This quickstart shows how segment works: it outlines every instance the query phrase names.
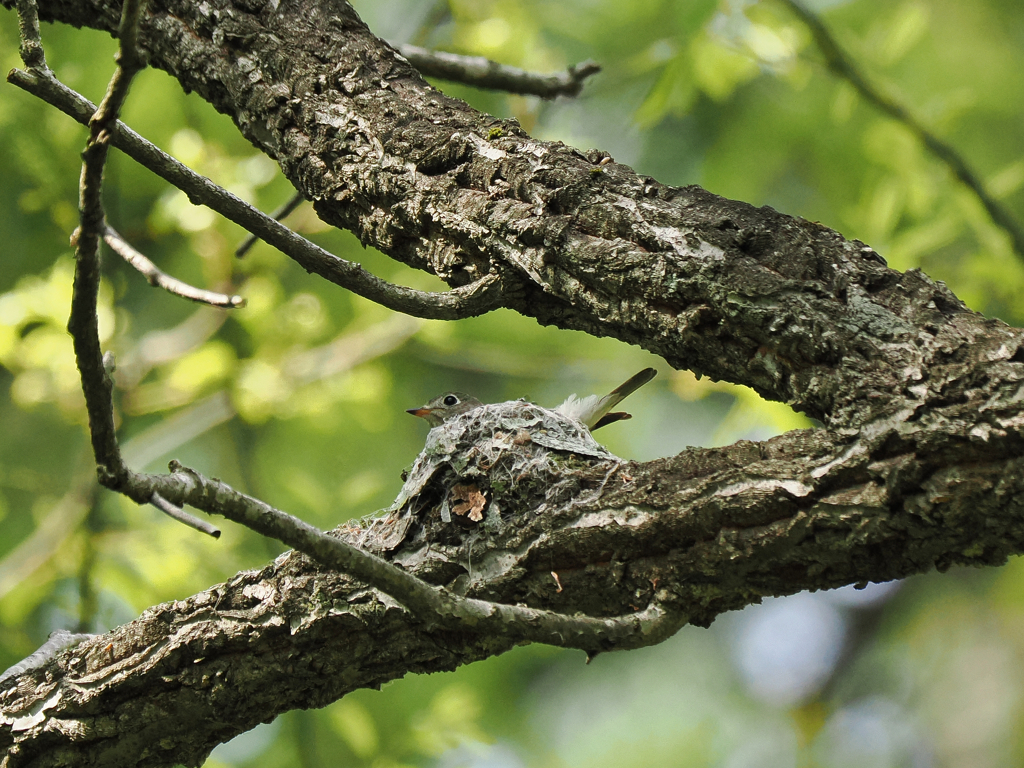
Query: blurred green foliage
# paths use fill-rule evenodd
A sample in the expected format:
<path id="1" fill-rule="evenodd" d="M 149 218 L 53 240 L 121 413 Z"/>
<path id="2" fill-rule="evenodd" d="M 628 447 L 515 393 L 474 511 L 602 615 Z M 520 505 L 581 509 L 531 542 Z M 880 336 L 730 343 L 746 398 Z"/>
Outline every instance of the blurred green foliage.
<path id="1" fill-rule="evenodd" d="M 195 285 L 242 293 L 249 306 L 229 313 L 199 307 L 155 290 L 115 256 L 106 254 L 100 304 L 103 341 L 117 355 L 118 417 L 127 455 L 135 468 L 157 470 L 176 457 L 325 528 L 388 505 L 422 443 L 426 426 L 401 412 L 450 387 L 493 401 L 521 396 L 553 404 L 572 392 L 607 390 L 654 360 L 615 342 L 544 328 L 506 311 L 451 325 L 399 317 L 309 275 L 262 243 L 241 261 L 231 255 L 243 233 L 115 152 L 107 169 L 106 202 L 110 223 L 163 269 Z M 321 711 L 292 713 L 217 750 L 209 765 L 441 765 L 848 765 L 1011 764 L 1024 760 L 1021 657 L 1024 653 L 1024 566 L 1017 560 L 1003 569 L 914 579 L 875 611 L 880 616 L 856 654 L 844 659 L 826 688 L 786 702 L 761 698 L 737 670 L 734 651 L 749 612 L 720 620 L 711 630 L 688 629 L 664 646 L 582 663 L 579 655 L 531 647 L 445 675 L 405 679 L 379 692 L 360 691 Z M 1024 264 L 977 201 L 904 127 L 880 115 L 825 69 L 807 31 L 782 4 L 768 0 L 562 0 L 361 0 L 356 7 L 377 34 L 547 72 L 592 57 L 605 67 L 577 99 L 546 102 L 439 82 L 438 86 L 493 114 L 515 117 L 537 137 L 608 150 L 618 160 L 671 184 L 702 184 L 717 193 L 818 221 L 871 245 L 899 269 L 919 267 L 946 283 L 974 309 L 1019 325 L 1024 319 Z M 233 526 L 216 543 L 120 498 L 96 490 L 76 369 L 65 329 L 73 263 L 68 237 L 76 225 L 77 182 L 85 129 L 21 91 L 0 86 L 0 515 L 0 668 L 28 654 L 56 626 L 102 631 L 161 601 L 185 596 L 275 556 L 280 546 Z M 814 6 L 867 77 L 961 151 L 1003 205 L 1024 222 L 1024 9 L 1019 0 L 818 1 Z M 741 388 L 662 367 L 662 376 L 630 400 L 634 419 L 601 435 L 618 455 L 640 459 L 808 426 L 805 418 Z M 271 161 L 254 151 L 227 120 L 161 72 L 144 71 L 135 84 L 123 117 L 134 129 L 235 193 L 269 211 L 293 192 Z M 45 26 L 44 44 L 57 77 L 97 101 L 112 70 L 113 40 L 94 31 Z M 441 283 L 362 248 L 350 234 L 327 230 L 304 205 L 287 221 L 309 238 L 391 280 L 422 289 Z M 15 15 L 0 13 L 0 65 L 18 67 Z M 866 609 L 841 609 L 851 628 Z"/>

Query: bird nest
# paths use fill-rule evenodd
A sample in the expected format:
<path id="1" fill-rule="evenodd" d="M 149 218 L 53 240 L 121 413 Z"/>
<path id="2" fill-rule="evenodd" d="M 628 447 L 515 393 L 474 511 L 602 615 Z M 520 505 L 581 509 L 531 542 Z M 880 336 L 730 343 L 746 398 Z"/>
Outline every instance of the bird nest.
<path id="1" fill-rule="evenodd" d="M 548 504 L 562 504 L 580 494 L 578 472 L 571 471 L 610 461 L 616 466 L 622 461 L 597 442 L 585 425 L 556 412 L 519 400 L 477 407 L 430 430 L 424 448 L 405 477 L 404 485 L 386 515 L 364 523 L 362 542 L 377 551 L 394 551 L 406 538 L 414 521 L 430 529 L 480 527 L 486 531 L 500 532 L 521 506 L 527 506 L 539 515 Z"/>

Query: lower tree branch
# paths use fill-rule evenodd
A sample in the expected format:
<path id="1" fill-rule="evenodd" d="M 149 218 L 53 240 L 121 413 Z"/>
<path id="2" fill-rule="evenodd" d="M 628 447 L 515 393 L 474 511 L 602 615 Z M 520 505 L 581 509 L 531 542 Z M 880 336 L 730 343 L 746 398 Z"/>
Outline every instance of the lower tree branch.
<path id="1" fill-rule="evenodd" d="M 642 464 L 602 460 L 556 465 L 544 474 L 525 476 L 511 489 L 473 477 L 502 511 L 474 526 L 443 522 L 440 509 L 450 477 L 443 472 L 409 505 L 363 527 L 345 527 L 333 534 L 416 577 L 470 599 L 597 618 L 641 612 L 654 600 L 698 625 L 767 596 L 891 579 L 954 565 L 993 565 L 1024 549 L 1024 423 L 1017 402 L 1024 383 L 1024 363 L 1015 361 L 1022 335 L 991 323 L 976 340 L 985 351 L 1000 337 L 1004 352 L 987 360 L 985 378 L 967 376 L 968 364 L 951 364 L 926 385 L 935 397 L 921 409 L 911 406 L 846 435 L 824 429 L 795 431 L 760 444 L 744 441 L 725 448 L 688 450 L 678 456 Z M 358 687 L 375 687 L 406 673 L 445 670 L 505 651 L 523 640 L 517 622 L 480 632 L 414 613 L 353 577 L 325 570 L 303 555 L 289 552 L 258 572 L 247 572 L 192 598 L 154 607 L 134 622 L 58 656 L 56 665 L 24 673 L 0 693 L 0 749 L 14 750 L 8 766 L 63 764 L 145 765 L 198 764 L 215 744 L 291 708 L 323 705 Z M 227 510 L 245 501 L 219 484 L 181 472 L 141 477 L 139 492 L 157 490 L 173 502 Z"/>
<path id="2" fill-rule="evenodd" d="M 338 538 L 326 535 L 314 527 L 259 500 L 240 493 L 219 481 L 207 479 L 197 472 L 173 462 L 171 478 L 134 476 L 129 487 L 122 489 L 129 497 L 152 484 L 164 486 L 180 501 L 214 514 L 219 514 L 302 552 L 321 565 L 352 576 L 399 600 L 424 627 L 500 635 L 519 641 L 538 642 L 592 652 L 639 647 L 661 641 L 675 632 L 686 620 L 657 605 L 653 605 L 635 614 L 603 619 L 563 615 L 516 605 L 508 605 L 461 597 L 445 590 L 439 590 L 390 563 Z"/>

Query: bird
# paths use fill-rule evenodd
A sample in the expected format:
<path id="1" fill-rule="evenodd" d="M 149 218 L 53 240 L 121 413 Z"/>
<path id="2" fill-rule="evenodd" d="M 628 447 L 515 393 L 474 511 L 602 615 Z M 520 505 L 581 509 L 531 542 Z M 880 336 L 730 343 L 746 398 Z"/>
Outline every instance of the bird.
<path id="1" fill-rule="evenodd" d="M 654 368 L 645 368 L 604 396 L 592 395 L 579 399 L 574 393 L 554 410 L 564 416 L 583 423 L 592 431 L 616 421 L 632 418 L 630 414 L 623 412 L 611 412 L 612 408 L 637 389 L 653 379 L 657 372 Z M 432 428 L 439 426 L 453 418 L 483 405 L 481 401 L 465 393 L 453 391 L 441 394 L 419 408 L 409 409 L 405 412 L 425 419 Z"/>

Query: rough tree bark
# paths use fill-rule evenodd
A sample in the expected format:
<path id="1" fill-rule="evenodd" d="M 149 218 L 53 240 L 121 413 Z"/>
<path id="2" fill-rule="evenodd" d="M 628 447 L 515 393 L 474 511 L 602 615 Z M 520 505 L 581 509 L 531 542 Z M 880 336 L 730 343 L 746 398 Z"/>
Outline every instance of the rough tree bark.
<path id="1" fill-rule="evenodd" d="M 431 582 L 490 600 L 606 617 L 638 611 L 662 588 L 696 625 L 770 595 L 890 579 L 956 564 L 995 565 L 1024 550 L 1022 507 L 1024 335 L 970 311 L 946 288 L 919 272 L 895 273 L 872 249 L 817 224 L 715 196 L 696 187 L 671 188 L 593 153 L 531 139 L 512 121 L 495 120 L 437 92 L 337 0 L 152 0 L 140 36 L 151 61 L 230 116 L 245 136 L 276 160 L 325 221 L 354 231 L 368 244 L 459 287 L 490 273 L 500 277 L 504 305 L 547 324 L 615 337 L 658 353 L 672 365 L 746 385 L 822 420 L 822 428 L 639 464 L 589 460 L 565 469 L 576 491 L 562 496 L 526 482 L 514 497 L 515 526 L 457 536 L 428 510 L 397 541 L 375 530 L 344 533 Z M 374 687 L 407 673 L 447 669 L 503 652 L 515 642 L 499 633 L 437 631 L 380 593 L 289 552 L 258 572 L 247 572 L 192 598 L 152 608 L 135 621 L 61 655 L 56 663 L 4 683 L 0 736 L 5 766 L 199 764 L 215 745 L 290 708 L 321 706 L 358 687 Z M 120 7 L 102 0 L 44 0 L 42 18 L 114 31 Z"/>

